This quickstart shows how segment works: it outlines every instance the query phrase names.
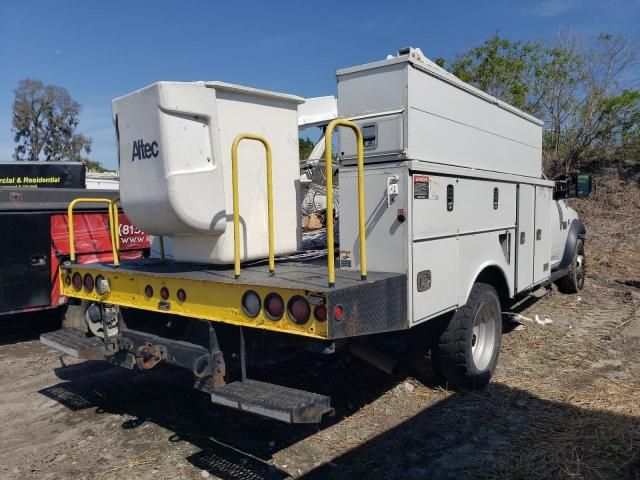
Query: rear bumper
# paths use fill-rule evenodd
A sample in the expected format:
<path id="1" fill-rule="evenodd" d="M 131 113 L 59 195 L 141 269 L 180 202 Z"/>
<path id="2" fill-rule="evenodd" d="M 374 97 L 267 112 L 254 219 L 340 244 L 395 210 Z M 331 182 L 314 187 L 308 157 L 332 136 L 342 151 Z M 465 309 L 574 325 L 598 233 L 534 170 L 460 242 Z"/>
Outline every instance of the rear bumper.
<path id="1" fill-rule="evenodd" d="M 298 335 L 321 339 L 336 339 L 405 329 L 409 326 L 407 312 L 407 280 L 404 274 L 370 273 L 366 281 L 360 281 L 359 272 L 338 270 L 334 287 L 328 288 L 326 267 L 312 264 L 290 264 L 278 265 L 275 275 L 270 275 L 266 266 L 244 268 L 240 278 L 234 279 L 233 270 L 185 263 L 146 260 L 138 262 L 126 262 L 119 267 L 109 264 L 73 265 L 60 267 L 61 294 L 71 297 L 150 311 Z M 282 296 L 285 306 L 293 296 L 302 296 L 310 303 L 312 312 L 308 321 L 303 324 L 294 323 L 286 312 L 279 320 L 270 319 L 262 308 L 256 317 L 252 318 L 245 314 L 241 306 L 242 297 L 249 290 L 256 292 L 262 301 L 272 292 Z M 108 280 L 111 290 L 101 296 L 95 289 L 75 288 L 72 279 L 77 274 L 83 277 L 89 275 L 95 280 L 99 275 Z M 323 305 L 328 312 L 326 320 L 315 319 L 313 308 Z M 182 302 L 176 297 L 179 289 L 185 290 L 186 298 Z M 159 297 L 162 288 L 168 289 L 169 297 L 165 300 Z M 337 306 L 342 307 L 343 315 L 338 319 L 334 313 Z M 154 293 L 149 297 L 145 291 L 148 285 Z"/>
<path id="2" fill-rule="evenodd" d="M 166 339 L 151 334 L 124 328 L 117 335 L 108 338 L 106 344 L 100 338 L 94 337 L 87 338 L 83 333 L 73 329 L 65 329 L 44 334 L 40 338 L 41 343 L 74 357 L 82 359 L 102 360 L 125 368 L 147 370 L 162 362 L 174 365 L 192 371 L 194 378 L 194 388 L 209 394 L 213 403 L 275 419 L 288 423 L 319 423 L 324 415 L 332 413 L 331 399 L 327 396 L 274 384 L 245 378 L 226 383 L 225 360 L 219 348 L 214 330 L 210 329 L 210 348 L 183 341 Z"/>

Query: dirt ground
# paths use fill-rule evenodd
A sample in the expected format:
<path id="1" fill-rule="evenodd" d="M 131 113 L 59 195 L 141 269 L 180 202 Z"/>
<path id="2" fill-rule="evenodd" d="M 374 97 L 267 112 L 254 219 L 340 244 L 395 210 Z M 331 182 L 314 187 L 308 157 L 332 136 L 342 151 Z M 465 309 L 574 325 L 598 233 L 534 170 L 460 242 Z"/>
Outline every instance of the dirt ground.
<path id="1" fill-rule="evenodd" d="M 615 282 L 640 273 L 640 205 L 636 205 L 631 223 L 624 223 L 607 213 L 597 213 L 598 198 L 578 204 L 588 219 L 587 255 L 592 268 L 584 291 L 578 295 L 563 295 L 555 291 L 516 310 L 530 320 L 506 321 L 500 361 L 493 383 L 483 392 L 458 393 L 445 390 L 428 380 L 424 383 L 407 376 L 391 377 L 345 355 L 323 357 L 311 354 L 271 371 L 278 381 L 332 396 L 337 415 L 318 426 L 292 426 L 211 405 L 207 396 L 192 389 L 189 376 L 167 366 L 147 373 L 130 371 L 98 362 L 78 362 L 38 344 L 38 331 L 28 317 L 3 324 L 0 337 L 0 479 L 122 479 L 183 479 L 380 478 L 391 479 L 458 478 L 538 478 L 640 479 L 640 289 Z M 628 256 L 617 263 L 607 259 L 614 247 Z M 535 317 L 552 319 L 549 325 L 536 324 Z"/>

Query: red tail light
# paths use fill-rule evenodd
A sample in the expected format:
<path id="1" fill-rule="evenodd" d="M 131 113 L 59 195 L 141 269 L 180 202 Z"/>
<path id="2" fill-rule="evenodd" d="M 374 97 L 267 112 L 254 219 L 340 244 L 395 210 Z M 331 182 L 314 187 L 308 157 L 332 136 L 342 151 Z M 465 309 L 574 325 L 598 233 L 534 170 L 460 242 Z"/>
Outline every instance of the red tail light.
<path id="1" fill-rule="evenodd" d="M 80 273 L 77 272 L 73 274 L 72 281 L 74 289 L 78 291 L 81 290 L 83 282 L 82 277 Z"/>
<path id="2" fill-rule="evenodd" d="M 72 282 L 71 277 L 71 276 L 67 274 L 65 277 L 64 282 L 66 286 L 70 286 Z"/>
<path id="3" fill-rule="evenodd" d="M 153 287 L 150 285 L 146 285 L 145 288 L 144 293 L 145 291 L 145 296 L 148 298 L 152 297 L 154 293 Z"/>
<path id="4" fill-rule="evenodd" d="M 265 312 L 268 318 L 275 321 L 281 319 L 284 313 L 284 302 L 282 298 L 279 294 L 275 293 L 271 293 L 266 296 L 264 303 Z"/>
<path id="5" fill-rule="evenodd" d="M 84 287 L 87 292 L 89 292 L 93 291 L 94 285 L 94 281 L 93 277 L 89 274 L 88 273 L 84 275 L 83 283 Z"/>
<path id="6" fill-rule="evenodd" d="M 327 311 L 325 306 L 324 305 L 320 305 L 315 307 L 314 312 L 314 316 L 317 321 L 325 321 L 327 317 Z"/>
<path id="7" fill-rule="evenodd" d="M 299 325 L 305 324 L 309 319 L 311 313 L 309 304 L 304 297 L 297 295 L 291 298 L 288 303 L 288 308 L 289 318 L 295 323 Z"/>
<path id="8" fill-rule="evenodd" d="M 337 305 L 334 309 L 334 316 L 335 320 L 339 321 L 343 318 L 344 314 L 344 309 L 341 305 Z"/>
<path id="9" fill-rule="evenodd" d="M 167 287 L 162 287 L 160 291 L 160 296 L 164 301 L 168 300 L 169 296 L 169 291 Z"/>
<path id="10" fill-rule="evenodd" d="M 181 288 L 180 289 L 178 289 L 176 296 L 177 294 L 178 301 L 182 302 L 186 301 L 187 296 L 185 290 Z"/>

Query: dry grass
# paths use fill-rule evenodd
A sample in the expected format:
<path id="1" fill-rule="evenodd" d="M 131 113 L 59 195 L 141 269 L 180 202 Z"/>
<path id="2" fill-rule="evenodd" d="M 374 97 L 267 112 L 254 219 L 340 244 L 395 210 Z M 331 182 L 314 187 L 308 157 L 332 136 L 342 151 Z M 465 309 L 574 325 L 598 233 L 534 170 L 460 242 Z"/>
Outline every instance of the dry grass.
<path id="1" fill-rule="evenodd" d="M 501 393 L 500 398 L 506 418 L 514 415 L 514 405 L 524 409 L 519 435 L 512 437 L 512 443 L 505 456 L 506 460 L 495 472 L 498 477 L 519 478 L 632 478 L 636 474 L 640 475 L 640 382 L 617 380 L 611 371 L 602 373 L 590 368 L 594 361 L 607 357 L 607 345 L 603 345 L 602 337 L 614 332 L 614 324 L 597 329 L 597 335 L 559 335 L 557 329 L 529 329 L 515 339 L 507 348 L 516 352 L 511 369 L 499 378 L 509 389 Z"/>
<path id="2" fill-rule="evenodd" d="M 633 288 L 618 286 L 614 279 L 640 279 L 640 174 L 614 170 L 595 178 L 597 187 L 589 198 L 571 201 L 587 228 L 586 247 L 590 283 L 578 302 L 577 296 L 554 295 L 532 308 L 565 318 L 550 328 L 529 327 L 507 339 L 503 348 L 511 358 L 509 368 L 497 375 L 496 380 L 509 388 L 500 398 L 505 414 L 513 413 L 513 404 L 526 408 L 519 436 L 515 436 L 500 466 L 487 476 L 498 478 L 577 478 L 581 479 L 622 478 L 640 479 L 640 341 L 626 337 L 625 327 L 639 319 L 640 299 Z M 601 370 L 593 366 L 602 361 L 614 362 L 614 367 Z M 628 376 L 620 378 L 616 375 L 617 361 Z"/>
<path id="3" fill-rule="evenodd" d="M 571 201 L 587 228 L 587 251 L 590 271 L 598 276 L 610 279 L 638 279 L 640 268 L 640 173 L 629 173 L 625 170 L 614 169 L 595 177 L 595 189 L 591 196 L 585 199 Z"/>

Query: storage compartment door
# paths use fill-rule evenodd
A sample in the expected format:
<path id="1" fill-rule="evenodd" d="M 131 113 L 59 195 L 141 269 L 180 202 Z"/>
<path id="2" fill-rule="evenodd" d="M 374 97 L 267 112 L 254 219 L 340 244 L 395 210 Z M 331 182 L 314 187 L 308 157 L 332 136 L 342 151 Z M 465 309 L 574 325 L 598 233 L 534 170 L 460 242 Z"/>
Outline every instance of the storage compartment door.
<path id="1" fill-rule="evenodd" d="M 550 203 L 552 200 L 552 188 L 536 186 L 535 219 L 535 236 L 534 259 L 534 284 L 539 283 L 550 277 L 551 238 L 550 217 Z"/>
<path id="2" fill-rule="evenodd" d="M 407 273 L 407 263 L 408 222 L 398 220 L 399 211 L 407 212 L 407 170 L 401 166 L 397 168 L 367 168 L 364 175 L 367 263 L 369 271 Z M 340 210 L 339 221 L 340 243 L 340 269 L 360 270 L 360 245 L 356 167 L 349 166 L 340 168 Z M 398 189 L 398 195 L 388 196 L 389 185 L 395 185 Z"/>
<path id="3" fill-rule="evenodd" d="M 535 186 L 520 184 L 518 187 L 518 204 L 516 243 L 517 260 L 516 267 L 516 283 L 515 287 L 516 293 L 523 291 L 531 287 L 533 282 L 534 243 L 535 239 L 534 226 L 535 192 Z"/>
<path id="4" fill-rule="evenodd" d="M 449 238 L 419 242 L 413 244 L 412 292 L 413 304 L 413 323 L 432 317 L 457 305 L 458 295 L 457 289 L 458 263 L 458 240 L 454 236 Z"/>
<path id="5" fill-rule="evenodd" d="M 380 116 L 371 116 L 364 119 L 354 121 L 360 128 L 363 134 L 365 163 L 372 163 L 378 161 L 385 155 L 395 155 L 400 153 L 404 148 L 403 119 L 403 113 L 396 113 Z M 338 129 L 340 149 L 341 153 L 344 159 L 351 159 L 356 157 L 356 141 L 352 131 L 348 129 Z"/>
<path id="6" fill-rule="evenodd" d="M 47 306 L 51 303 L 50 256 L 51 243 L 49 214 L 22 213 L 24 214 L 0 214 L 0 312 L 40 306 Z"/>

